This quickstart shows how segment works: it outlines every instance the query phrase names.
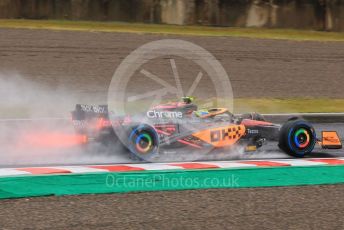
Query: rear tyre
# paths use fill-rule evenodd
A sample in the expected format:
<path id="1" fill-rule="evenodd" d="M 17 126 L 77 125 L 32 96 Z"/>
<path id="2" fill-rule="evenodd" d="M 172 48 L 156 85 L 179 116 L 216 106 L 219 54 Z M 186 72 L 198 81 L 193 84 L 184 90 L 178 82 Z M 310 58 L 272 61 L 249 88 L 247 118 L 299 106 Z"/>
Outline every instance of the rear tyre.
<path id="1" fill-rule="evenodd" d="M 316 134 L 314 129 L 312 125 L 307 122 L 303 120 L 291 120 L 283 125 L 280 131 L 279 142 L 279 146 L 283 151 L 292 156 L 297 157 L 303 157 L 313 151 L 316 141 Z"/>
<path id="2" fill-rule="evenodd" d="M 129 150 L 135 159 L 136 158 L 145 161 L 150 161 L 154 156 L 155 158 L 158 154 L 159 140 L 159 136 L 154 128 L 146 124 L 142 124 L 132 128 L 128 139 L 128 146 Z"/>

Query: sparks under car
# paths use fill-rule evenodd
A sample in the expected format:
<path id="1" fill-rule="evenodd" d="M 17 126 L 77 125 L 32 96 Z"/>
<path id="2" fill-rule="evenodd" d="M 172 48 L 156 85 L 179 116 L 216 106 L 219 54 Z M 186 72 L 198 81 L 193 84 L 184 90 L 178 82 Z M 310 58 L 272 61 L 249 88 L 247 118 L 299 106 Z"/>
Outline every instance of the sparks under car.
<path id="1" fill-rule="evenodd" d="M 239 115 L 234 115 L 224 108 L 205 109 L 199 110 L 190 97 L 186 97 L 180 102 L 173 102 L 156 106 L 150 109 L 146 113 L 135 116 L 111 117 L 107 106 L 76 105 L 76 109 L 72 113 L 73 124 L 77 133 L 85 136 L 89 142 L 98 142 L 104 144 L 118 140 L 128 151 L 131 156 L 144 161 L 149 161 L 160 154 L 166 152 L 176 152 L 180 149 L 200 152 L 205 154 L 226 149 L 230 155 L 232 147 L 238 146 L 243 147 L 245 151 L 255 151 L 269 141 L 277 142 L 279 148 L 288 154 L 295 157 L 303 157 L 312 152 L 317 142 L 322 148 L 335 149 L 343 148 L 341 142 L 336 132 L 322 132 L 322 140 L 317 139 L 315 130 L 311 124 L 298 118 L 292 118 L 283 124 L 276 124 L 266 121 L 262 115 L 254 113 Z"/>

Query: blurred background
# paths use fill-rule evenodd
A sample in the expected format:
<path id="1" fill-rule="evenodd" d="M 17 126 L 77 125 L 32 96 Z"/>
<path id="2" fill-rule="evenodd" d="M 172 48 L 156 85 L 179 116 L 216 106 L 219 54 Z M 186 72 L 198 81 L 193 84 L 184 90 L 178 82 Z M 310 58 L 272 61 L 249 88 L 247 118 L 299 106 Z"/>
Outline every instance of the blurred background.
<path id="1" fill-rule="evenodd" d="M 63 19 L 82 20 L 115 21 L 146 23 L 155 23 L 185 25 L 203 25 L 224 26 L 247 27 L 287 28 L 302 29 L 307 29 L 327 31 L 344 31 L 344 0 L 338 0 L 225 0 L 0 0 L 0 18 L 13 19 Z"/>

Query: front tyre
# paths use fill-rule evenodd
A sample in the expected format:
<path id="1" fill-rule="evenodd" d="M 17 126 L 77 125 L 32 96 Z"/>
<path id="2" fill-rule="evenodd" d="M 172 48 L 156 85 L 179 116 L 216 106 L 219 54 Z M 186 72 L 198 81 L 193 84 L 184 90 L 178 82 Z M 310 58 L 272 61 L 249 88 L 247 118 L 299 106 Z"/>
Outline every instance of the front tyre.
<path id="1" fill-rule="evenodd" d="M 313 151 L 316 141 L 316 134 L 314 129 L 312 125 L 307 122 L 303 120 L 291 120 L 284 124 L 280 130 L 279 141 L 279 146 L 283 151 L 292 156 L 297 157 L 303 157 Z"/>
<path id="2" fill-rule="evenodd" d="M 146 124 L 142 124 L 135 127 L 133 127 L 129 135 L 128 142 L 128 147 L 130 151 L 134 156 L 134 157 L 139 159 L 140 160 L 149 161 L 154 157 L 158 155 L 159 140 L 159 136 L 154 128 Z"/>

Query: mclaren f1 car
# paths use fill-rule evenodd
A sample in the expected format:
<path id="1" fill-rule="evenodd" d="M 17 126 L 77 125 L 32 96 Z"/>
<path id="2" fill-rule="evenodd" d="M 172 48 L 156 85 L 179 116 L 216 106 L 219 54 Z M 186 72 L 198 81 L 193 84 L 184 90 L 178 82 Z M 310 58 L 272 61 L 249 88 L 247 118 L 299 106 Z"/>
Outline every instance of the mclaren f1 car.
<path id="1" fill-rule="evenodd" d="M 120 142 L 128 151 L 130 155 L 144 161 L 150 161 L 161 153 L 175 151 L 181 149 L 205 153 L 227 150 L 229 155 L 232 148 L 240 146 L 246 151 L 255 151 L 261 147 L 267 142 L 272 141 L 278 143 L 278 147 L 286 153 L 294 157 L 303 157 L 312 152 L 317 143 L 323 148 L 334 149 L 342 148 L 342 144 L 336 132 L 322 131 L 322 139 L 317 139 L 314 127 L 307 121 L 297 118 L 290 118 L 285 124 L 277 124 L 266 121 L 263 116 L 257 113 L 251 113 L 240 115 L 234 115 L 225 108 L 203 109 L 199 110 L 191 97 L 185 97 L 181 102 L 172 102 L 155 106 L 144 113 L 137 116 L 112 117 L 107 105 L 84 105 L 78 104 L 72 114 L 73 123 L 77 133 L 84 136 L 90 142 L 95 141 L 105 145 L 115 141 Z"/>

